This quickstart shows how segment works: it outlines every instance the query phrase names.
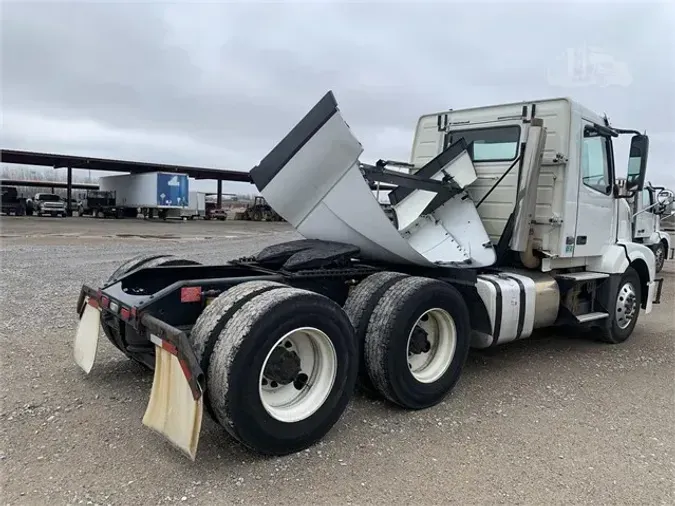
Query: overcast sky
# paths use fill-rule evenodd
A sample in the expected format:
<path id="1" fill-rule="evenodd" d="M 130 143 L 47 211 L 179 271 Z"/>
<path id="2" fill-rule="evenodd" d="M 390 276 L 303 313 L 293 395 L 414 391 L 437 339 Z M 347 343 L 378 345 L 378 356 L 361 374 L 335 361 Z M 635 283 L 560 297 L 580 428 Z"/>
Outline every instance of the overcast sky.
<path id="1" fill-rule="evenodd" d="M 248 170 L 265 155 L 327 90 L 333 89 L 345 118 L 365 147 L 365 161 L 380 158 L 408 159 L 416 120 L 421 114 L 442 109 L 564 95 L 571 96 L 600 113 L 606 112 L 614 125 L 648 131 L 651 142 L 648 179 L 675 187 L 675 3 L 623 2 L 510 3 L 504 2 L 285 2 L 124 2 L 4 1 L 0 7 L 2 47 L 2 148 L 6 148 Z M 251 191 L 253 186 L 225 184 L 229 191 Z M 618 154 L 617 164 L 625 175 L 625 146 Z M 581 73 L 569 72 L 571 62 Z M 602 59 L 602 68 L 591 66 Z"/>

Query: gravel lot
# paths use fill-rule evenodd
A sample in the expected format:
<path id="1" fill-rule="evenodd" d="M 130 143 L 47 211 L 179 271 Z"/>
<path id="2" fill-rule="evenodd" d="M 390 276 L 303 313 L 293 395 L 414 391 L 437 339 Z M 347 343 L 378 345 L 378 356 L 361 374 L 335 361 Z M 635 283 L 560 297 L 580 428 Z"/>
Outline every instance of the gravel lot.
<path id="1" fill-rule="evenodd" d="M 274 504 L 556 504 L 675 504 L 675 376 L 674 357 L 675 261 L 668 261 L 663 274 L 666 278 L 662 303 L 649 317 L 642 316 L 630 341 L 620 346 L 608 346 L 575 336 L 543 334 L 490 353 L 473 353 L 456 390 L 442 405 L 420 412 L 405 412 L 384 403 L 357 396 L 340 422 L 322 443 L 300 454 L 278 459 L 261 458 L 240 449 L 206 414 L 196 462 L 189 461 L 141 424 L 153 376 L 125 359 L 110 343 L 102 339 L 96 366 L 86 378 L 72 361 L 71 345 L 77 321 L 74 306 L 82 282 L 100 284 L 122 259 L 144 252 L 172 252 L 209 263 L 253 253 L 266 245 L 296 237 L 286 224 L 227 222 L 149 223 L 135 220 L 53 219 L 1 217 L 0 335 L 2 350 L 0 474 L 3 504 Z"/>

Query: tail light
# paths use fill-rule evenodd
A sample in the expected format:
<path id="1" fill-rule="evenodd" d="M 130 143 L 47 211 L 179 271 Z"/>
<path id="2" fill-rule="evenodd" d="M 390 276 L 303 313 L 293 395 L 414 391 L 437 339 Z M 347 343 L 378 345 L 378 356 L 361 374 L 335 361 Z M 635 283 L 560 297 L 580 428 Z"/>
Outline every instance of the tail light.
<path id="1" fill-rule="evenodd" d="M 129 320 L 130 316 L 130 310 L 127 308 L 122 307 L 120 311 L 120 315 L 123 320 Z"/>
<path id="2" fill-rule="evenodd" d="M 202 297 L 202 287 L 182 287 L 181 290 L 180 297 L 181 303 L 200 302 Z"/>

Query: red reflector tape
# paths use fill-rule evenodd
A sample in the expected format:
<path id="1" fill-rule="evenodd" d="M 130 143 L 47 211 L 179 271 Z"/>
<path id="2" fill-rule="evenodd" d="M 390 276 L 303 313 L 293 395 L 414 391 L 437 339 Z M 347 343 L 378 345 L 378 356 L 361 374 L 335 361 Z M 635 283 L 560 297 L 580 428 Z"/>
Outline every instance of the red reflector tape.
<path id="1" fill-rule="evenodd" d="M 201 287 L 182 287 L 180 296 L 181 300 L 181 303 L 200 302 L 201 300 L 201 294 L 202 292 Z"/>
<path id="2" fill-rule="evenodd" d="M 178 356 L 178 351 L 176 347 L 172 344 L 166 341 L 162 341 L 162 348 L 169 352 L 170 353 L 175 356 Z"/>
<path id="3" fill-rule="evenodd" d="M 105 296 L 101 296 L 101 306 L 107 308 L 109 304 L 109 298 Z"/>
<path id="4" fill-rule="evenodd" d="M 89 298 L 87 302 L 89 305 L 95 308 L 99 308 L 99 304 L 97 300 L 92 298 Z"/>

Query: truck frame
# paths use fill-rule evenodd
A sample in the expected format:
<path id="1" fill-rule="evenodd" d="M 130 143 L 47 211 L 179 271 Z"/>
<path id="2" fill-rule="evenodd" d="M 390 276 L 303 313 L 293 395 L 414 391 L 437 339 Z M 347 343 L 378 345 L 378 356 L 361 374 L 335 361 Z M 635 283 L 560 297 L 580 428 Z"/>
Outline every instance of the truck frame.
<path id="1" fill-rule="evenodd" d="M 144 255 L 124 262 L 101 287 L 82 286 L 76 308 L 80 318 L 74 345 L 75 362 L 88 374 L 95 361 L 100 330 L 124 355 L 155 371 L 144 423 L 194 460 L 204 409 L 235 439 L 254 452 L 276 456 L 300 451 L 322 439 L 342 415 L 356 387 L 410 410 L 429 408 L 441 402 L 457 385 L 470 348 L 488 349 L 528 337 L 537 329 L 566 324 L 595 331 L 599 340 L 616 345 L 630 338 L 641 311 L 648 315 L 659 301 L 663 279 L 655 278 L 655 258 L 650 248 L 632 241 L 630 199 L 644 187 L 648 138 L 632 130 L 620 130 L 567 98 L 441 112 L 423 116 L 417 124 L 411 163 L 381 160 L 372 166 L 358 161 L 362 148 L 340 115 L 333 92 L 328 92 L 271 152 L 249 173 L 261 194 L 305 239 L 272 245 L 254 255 L 214 266 L 170 255 Z M 610 139 L 631 132 L 631 162 L 624 185 L 616 185 Z M 394 185 L 387 214 L 372 193 L 372 181 Z M 601 237 L 575 216 L 596 207 Z M 587 174 L 591 169 L 604 166 L 604 174 Z"/>

